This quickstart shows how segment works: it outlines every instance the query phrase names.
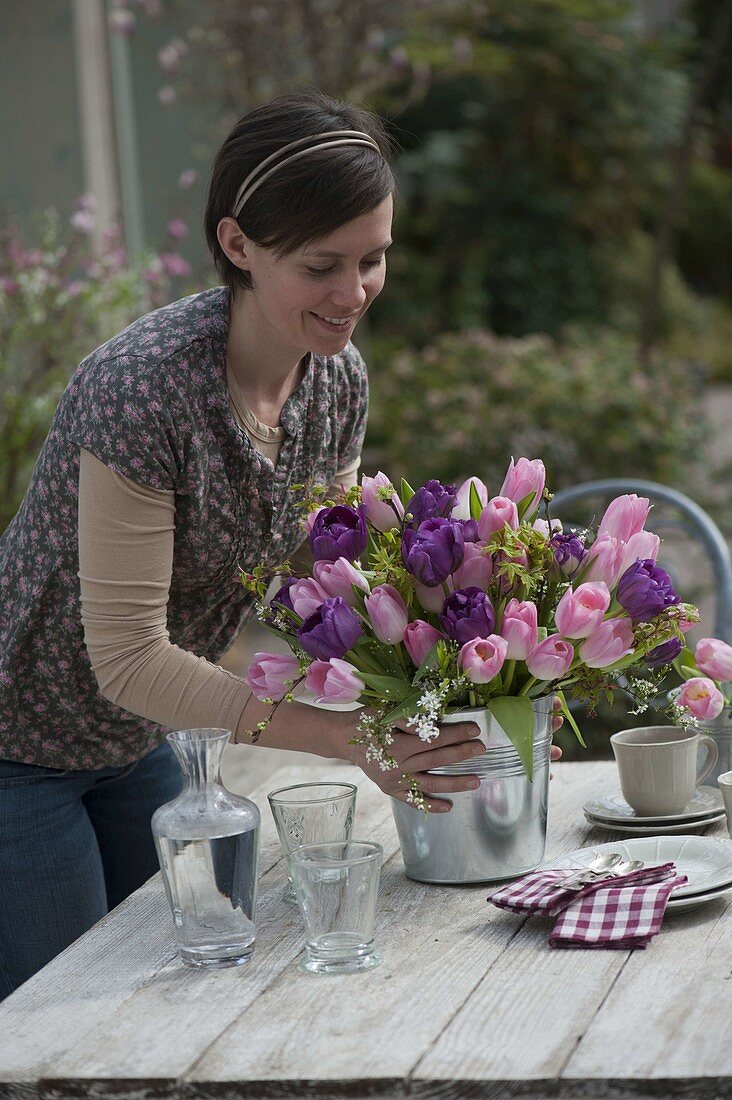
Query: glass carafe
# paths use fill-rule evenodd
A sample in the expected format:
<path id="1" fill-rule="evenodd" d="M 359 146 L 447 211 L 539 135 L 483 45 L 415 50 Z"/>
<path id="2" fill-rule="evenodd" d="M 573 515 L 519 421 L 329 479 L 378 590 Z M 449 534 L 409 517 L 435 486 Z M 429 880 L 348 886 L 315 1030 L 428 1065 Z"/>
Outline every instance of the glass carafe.
<path id="1" fill-rule="evenodd" d="M 251 959 L 254 949 L 260 812 L 256 804 L 227 790 L 221 783 L 220 769 L 223 752 L 230 735 L 229 730 L 208 728 L 176 731 L 167 735 L 183 769 L 185 783 L 180 795 L 154 812 L 151 824 L 165 887 L 173 915 L 180 958 L 186 965 L 194 967 L 221 967 L 239 965 Z"/>

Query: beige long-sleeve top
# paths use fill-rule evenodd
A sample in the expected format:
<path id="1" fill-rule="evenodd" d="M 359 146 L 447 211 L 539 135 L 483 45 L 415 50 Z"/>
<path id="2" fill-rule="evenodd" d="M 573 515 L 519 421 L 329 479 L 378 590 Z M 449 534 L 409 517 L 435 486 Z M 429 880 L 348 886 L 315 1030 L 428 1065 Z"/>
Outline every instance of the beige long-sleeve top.
<path id="1" fill-rule="evenodd" d="M 230 728 L 235 742 L 247 728 L 242 715 L 251 692 L 244 679 L 170 642 L 166 621 L 166 610 L 172 572 L 175 519 L 175 493 L 142 486 L 113 471 L 81 447 L 79 477 L 79 571 L 84 639 L 101 694 L 127 710 L 172 728 Z M 260 452 L 276 464 L 285 429 L 262 424 L 247 406 L 232 375 L 228 374 L 230 406 L 239 425 Z M 359 460 L 337 473 L 335 485 L 348 488 L 356 483 Z"/>

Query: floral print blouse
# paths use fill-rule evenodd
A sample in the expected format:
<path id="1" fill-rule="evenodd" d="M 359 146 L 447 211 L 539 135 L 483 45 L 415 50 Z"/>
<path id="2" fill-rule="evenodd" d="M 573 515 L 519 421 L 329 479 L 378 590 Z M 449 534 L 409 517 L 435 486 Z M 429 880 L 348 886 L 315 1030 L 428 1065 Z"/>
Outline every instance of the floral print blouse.
<path id="1" fill-rule="evenodd" d="M 166 622 L 171 642 L 215 662 L 225 653 L 252 612 L 252 599 L 238 582 L 238 571 L 263 563 L 272 571 L 297 548 L 303 537 L 297 494 L 289 486 L 300 483 L 330 484 L 338 471 L 357 459 L 362 449 L 368 405 L 368 385 L 363 359 L 351 343 L 336 357 L 310 356 L 303 379 L 280 413 L 285 435 L 276 466 L 257 451 L 236 423 L 229 406 L 225 355 L 229 316 L 229 291 L 218 286 L 144 315 L 81 362 L 61 399 L 21 507 L 0 540 L 0 758 L 63 769 L 90 769 L 125 765 L 144 756 L 164 739 L 167 728 L 122 709 L 101 695 L 85 648 L 80 611 L 77 516 L 79 447 L 86 448 L 109 468 L 143 486 L 175 492 L 176 507 L 173 567 Z"/>

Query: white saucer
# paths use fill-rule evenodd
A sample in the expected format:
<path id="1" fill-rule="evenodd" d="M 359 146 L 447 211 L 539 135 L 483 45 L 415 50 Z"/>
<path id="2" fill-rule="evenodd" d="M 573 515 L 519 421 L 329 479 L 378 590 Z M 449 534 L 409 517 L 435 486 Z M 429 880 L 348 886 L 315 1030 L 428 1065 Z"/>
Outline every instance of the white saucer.
<path id="1" fill-rule="evenodd" d="M 725 812 L 715 813 L 706 818 L 664 825 L 635 823 L 620 824 L 599 819 L 585 811 L 585 818 L 592 825 L 597 828 L 640 836 L 664 835 L 676 833 L 686 833 L 695 832 L 704 828 L 725 818 Z"/>
<path id="2" fill-rule="evenodd" d="M 610 843 L 589 846 L 577 849 L 558 859 L 548 861 L 542 865 L 542 869 L 587 867 L 598 855 L 616 851 L 628 860 L 640 859 L 648 866 L 674 862 L 679 873 L 687 877 L 688 883 L 674 891 L 675 898 L 706 894 L 714 890 L 732 886 L 732 839 L 713 837 L 684 835 L 680 836 L 663 836 L 615 840 Z"/>
<path id="3" fill-rule="evenodd" d="M 713 901 L 723 897 L 732 891 L 732 883 L 717 889 L 687 897 L 676 897 L 672 894 L 667 903 L 667 908 L 677 912 L 684 912 L 695 908 L 700 905 Z"/>
<path id="4" fill-rule="evenodd" d="M 639 815 L 629 806 L 620 793 L 611 795 L 586 803 L 583 808 L 595 818 L 610 822 L 627 823 L 654 823 L 654 824 L 691 821 L 723 810 L 723 801 L 721 792 L 717 787 L 702 786 L 697 789 L 682 813 L 678 814 L 647 816 Z"/>

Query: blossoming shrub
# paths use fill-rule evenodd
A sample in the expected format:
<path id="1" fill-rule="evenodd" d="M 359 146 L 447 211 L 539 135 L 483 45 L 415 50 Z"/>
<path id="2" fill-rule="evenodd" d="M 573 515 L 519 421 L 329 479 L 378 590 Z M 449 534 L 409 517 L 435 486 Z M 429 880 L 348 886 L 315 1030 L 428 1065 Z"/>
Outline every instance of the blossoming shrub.
<path id="1" fill-rule="evenodd" d="M 175 252 L 175 239 L 180 239 L 182 222 L 178 219 L 168 227 L 173 246 L 159 255 L 150 254 L 134 266 L 128 263 L 117 226 L 105 230 L 101 249 L 95 253 L 90 242 L 94 224 L 94 197 L 82 195 L 75 205 L 70 234 L 59 213 L 51 208 L 40 216 L 36 247 L 27 247 L 11 223 L 0 227 L 0 487 L 0 532 L 4 529 L 18 508 L 60 395 L 79 361 L 136 317 L 173 297 L 171 279 L 191 272 L 186 261 Z"/>
<path id="2" fill-rule="evenodd" d="M 501 339 L 482 329 L 445 334 L 421 350 L 406 348 L 393 352 L 386 367 L 380 355 L 372 355 L 372 407 L 368 440 L 374 467 L 405 469 L 414 483 L 426 480 L 436 468 L 444 479 L 459 481 L 476 470 L 485 481 L 500 479 L 508 454 L 543 453 L 555 489 L 601 476 L 636 476 L 684 487 L 691 459 L 699 455 L 704 434 L 698 382 L 684 363 L 660 356 L 646 373 L 639 368 L 634 344 L 628 337 L 606 330 L 587 336 L 575 330 L 561 344 L 543 335 Z"/>

